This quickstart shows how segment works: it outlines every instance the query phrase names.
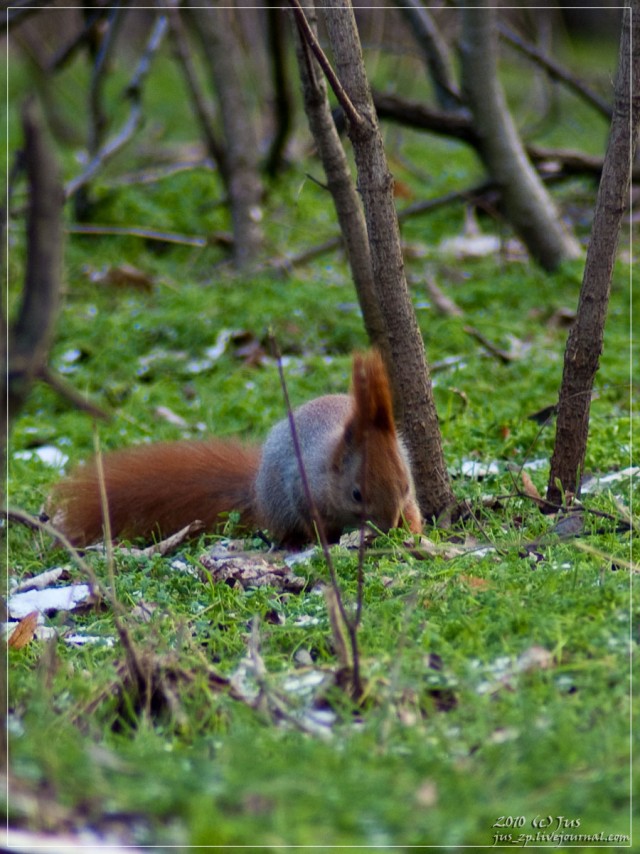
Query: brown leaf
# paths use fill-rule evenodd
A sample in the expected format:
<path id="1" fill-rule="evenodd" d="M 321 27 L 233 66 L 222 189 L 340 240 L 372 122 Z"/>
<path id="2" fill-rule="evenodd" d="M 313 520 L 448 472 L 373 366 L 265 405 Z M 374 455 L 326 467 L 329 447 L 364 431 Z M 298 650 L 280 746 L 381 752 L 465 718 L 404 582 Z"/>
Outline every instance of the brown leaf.
<path id="1" fill-rule="evenodd" d="M 23 648 L 33 639 L 38 621 L 39 611 L 33 611 L 22 619 L 12 633 L 8 641 L 9 647 L 18 650 Z"/>
<path id="2" fill-rule="evenodd" d="M 537 488 L 526 471 L 522 469 L 521 476 L 524 493 L 531 498 L 538 502 L 544 501 Z"/>
<path id="3" fill-rule="evenodd" d="M 467 584 L 471 588 L 475 590 L 485 590 L 491 587 L 490 583 L 486 578 L 477 577 L 466 575 L 460 575 L 459 580 Z"/>
<path id="4" fill-rule="evenodd" d="M 212 581 L 225 583 L 232 587 L 238 585 L 246 589 L 268 586 L 284 592 L 299 593 L 306 587 L 307 583 L 306 579 L 295 575 L 288 567 L 269 562 L 258 555 L 252 554 L 234 554 L 218 545 L 214 550 L 200 558 L 200 562 L 209 573 Z"/>
<path id="5" fill-rule="evenodd" d="M 419 807 L 426 808 L 432 807 L 438 802 L 438 791 L 436 783 L 432 780 L 426 779 L 419 786 L 415 794 L 416 801 Z"/>
<path id="6" fill-rule="evenodd" d="M 152 293 L 154 284 L 152 277 L 132 265 L 126 263 L 121 265 L 112 267 L 100 276 L 97 282 L 116 288 L 130 288 L 148 293 Z"/>

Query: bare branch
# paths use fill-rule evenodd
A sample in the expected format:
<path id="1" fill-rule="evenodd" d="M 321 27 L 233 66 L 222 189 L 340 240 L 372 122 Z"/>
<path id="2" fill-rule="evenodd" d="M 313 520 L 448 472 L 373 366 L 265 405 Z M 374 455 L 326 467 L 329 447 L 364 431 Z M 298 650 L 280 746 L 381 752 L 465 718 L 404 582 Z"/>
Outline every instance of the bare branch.
<path id="1" fill-rule="evenodd" d="M 456 110 L 462 106 L 461 96 L 453 75 L 449 53 L 445 44 L 431 15 L 420 0 L 395 0 L 396 5 L 407 22 L 416 41 L 421 49 L 433 83 L 437 101 L 444 110 Z"/>
<path id="2" fill-rule="evenodd" d="M 299 0 L 289 0 L 302 38 L 306 41 L 315 56 L 347 118 L 351 123 L 357 126 L 362 125 L 363 119 L 354 106 L 351 100 L 341 84 L 328 59 L 308 22 Z"/>
<path id="3" fill-rule="evenodd" d="M 66 231 L 71 234 L 100 235 L 131 236 L 144 239 L 203 248 L 210 244 L 208 238 L 195 235 L 183 235 L 175 233 L 159 231 L 131 226 L 110 226 L 82 224 L 77 223 L 67 226 Z"/>
<path id="4" fill-rule="evenodd" d="M 110 420 L 111 416 L 95 404 L 90 401 L 57 374 L 47 365 L 43 365 L 39 370 L 37 375 L 39 379 L 48 385 L 77 409 L 88 413 L 95 418 L 107 421 Z"/>
<path id="5" fill-rule="evenodd" d="M 169 10 L 170 34 L 175 56 L 182 69 L 192 102 L 209 154 L 218 165 L 221 175 L 226 176 L 225 153 L 223 147 L 217 138 L 213 129 L 213 112 L 201 89 L 196 72 L 182 19 L 180 10 L 174 7 Z"/>
<path id="6" fill-rule="evenodd" d="M 57 164 L 45 139 L 40 116 L 33 102 L 29 102 L 24 106 L 22 118 L 25 138 L 24 157 L 29 183 L 29 206 L 27 224 L 27 261 L 22 301 L 17 319 L 10 333 L 9 396 L 9 413 L 12 418 L 22 406 L 32 382 L 46 360 L 58 307 L 63 238 L 62 233 L 62 213 L 63 197 Z"/>
<path id="7" fill-rule="evenodd" d="M 96 152 L 83 172 L 66 185 L 65 192 L 67 199 L 73 196 L 96 175 L 103 165 L 127 144 L 134 135 L 140 124 L 142 117 L 141 90 L 144 79 L 148 73 L 151 61 L 160 46 L 166 32 L 168 24 L 166 16 L 161 15 L 156 20 L 143 54 L 130 81 L 123 94 L 132 103 L 128 119 L 118 134 L 110 139 Z"/>
<path id="8" fill-rule="evenodd" d="M 370 342 L 384 352 L 388 350 L 385 327 L 375 289 L 365 217 L 343 145 L 333 119 L 324 78 L 313 62 L 308 43 L 298 27 L 296 33 L 296 52 L 301 79 L 305 112 L 327 180 L 328 188 L 332 196 L 365 326 Z M 307 24 L 313 33 L 316 29 L 316 14 L 312 0 L 303 0 L 306 6 Z"/>
<path id="9" fill-rule="evenodd" d="M 609 121 L 612 115 L 612 109 L 611 104 L 601 97 L 582 81 L 570 72 L 554 59 L 548 56 L 536 46 L 518 36 L 505 22 L 498 22 L 498 31 L 501 37 L 511 45 L 523 53 L 546 71 L 550 77 L 563 83 L 589 103 Z"/>

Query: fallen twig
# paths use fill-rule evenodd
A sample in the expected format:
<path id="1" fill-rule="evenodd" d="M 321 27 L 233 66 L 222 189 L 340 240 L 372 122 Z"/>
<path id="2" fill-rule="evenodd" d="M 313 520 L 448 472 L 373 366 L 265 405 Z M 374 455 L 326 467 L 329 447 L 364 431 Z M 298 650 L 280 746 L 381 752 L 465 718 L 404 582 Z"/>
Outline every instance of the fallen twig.
<path id="1" fill-rule="evenodd" d="M 112 416 L 86 398 L 72 386 L 45 364 L 40 369 L 37 375 L 40 380 L 46 384 L 69 402 L 77 409 L 88 413 L 92 416 L 108 422 Z"/>
<path id="2" fill-rule="evenodd" d="M 463 326 L 464 331 L 480 343 L 483 348 L 492 356 L 496 358 L 504 364 L 508 364 L 516 360 L 516 357 L 503 349 L 498 347 L 490 341 L 478 330 L 471 326 Z"/>
<path id="3" fill-rule="evenodd" d="M 194 235 L 185 235 L 137 227 L 98 225 L 87 225 L 76 223 L 66 227 L 66 231 L 71 234 L 80 234 L 100 236 L 130 236 L 139 238 L 183 245 L 188 245 L 200 248 L 206 247 L 210 242 L 207 238 Z"/>

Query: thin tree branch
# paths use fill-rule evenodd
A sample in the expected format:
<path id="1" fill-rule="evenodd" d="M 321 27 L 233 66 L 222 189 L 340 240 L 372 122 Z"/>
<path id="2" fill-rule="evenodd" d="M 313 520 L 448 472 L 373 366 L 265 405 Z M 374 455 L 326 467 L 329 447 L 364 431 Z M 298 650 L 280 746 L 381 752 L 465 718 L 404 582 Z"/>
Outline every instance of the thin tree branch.
<path id="1" fill-rule="evenodd" d="M 181 11 L 177 8 L 173 7 L 168 10 L 169 17 L 170 33 L 175 56 L 183 71 L 184 76 L 191 98 L 195 114 L 199 122 L 208 152 L 216 163 L 225 181 L 226 171 L 225 153 L 223 147 L 217 138 L 213 129 L 213 112 L 201 89 L 181 15 Z"/>
<path id="2" fill-rule="evenodd" d="M 95 418 L 98 418 L 105 421 L 109 421 L 111 416 L 95 404 L 86 398 L 72 386 L 52 370 L 49 366 L 45 364 L 38 370 L 37 377 L 70 403 L 77 409 L 88 413 Z"/>
<path id="3" fill-rule="evenodd" d="M 131 103 L 130 114 L 120 132 L 105 143 L 95 154 L 83 172 L 66 184 L 65 193 L 67 199 L 72 197 L 97 174 L 104 164 L 126 145 L 137 130 L 142 118 L 141 90 L 144 79 L 149 72 L 151 61 L 160 46 L 168 26 L 167 16 L 161 15 L 156 20 L 143 54 L 130 81 L 123 94 Z"/>
<path id="4" fill-rule="evenodd" d="M 453 75 L 449 53 L 445 44 L 429 12 L 420 0 L 395 0 L 396 5 L 405 19 L 417 43 L 421 49 L 433 83 L 437 101 L 444 110 L 456 110 L 462 108 L 462 101 L 459 89 Z"/>
<path id="5" fill-rule="evenodd" d="M 348 120 L 357 127 L 363 124 L 363 118 L 356 109 L 341 83 L 326 55 L 322 49 L 313 31 L 308 22 L 304 11 L 298 0 L 289 0 L 301 36 L 307 43 L 314 54 L 328 81 Z"/>
<path id="6" fill-rule="evenodd" d="M 508 43 L 531 59 L 546 71 L 550 77 L 563 83 L 589 103 L 609 121 L 612 116 L 612 107 L 610 103 L 596 93 L 586 84 L 570 72 L 554 59 L 548 56 L 536 46 L 517 35 L 505 22 L 499 22 L 497 26 L 499 34 Z"/>

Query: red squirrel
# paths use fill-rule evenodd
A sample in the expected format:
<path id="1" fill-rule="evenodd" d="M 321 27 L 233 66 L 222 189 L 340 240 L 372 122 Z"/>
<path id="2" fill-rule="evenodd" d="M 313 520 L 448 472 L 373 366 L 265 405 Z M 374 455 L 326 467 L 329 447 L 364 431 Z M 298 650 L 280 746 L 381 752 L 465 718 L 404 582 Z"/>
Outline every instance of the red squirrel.
<path id="1" fill-rule="evenodd" d="M 288 417 L 273 427 L 262 448 L 233 440 L 180 441 L 132 447 L 103 455 L 103 466 L 112 537 L 117 538 L 168 536 L 197 519 L 209 530 L 215 530 L 220 514 L 238 511 L 242 527 L 266 530 L 277 543 L 299 546 L 317 539 L 294 448 Z M 359 526 L 364 518 L 383 531 L 406 524 L 413 533 L 422 529 L 406 447 L 395 429 L 389 380 L 379 352 L 353 356 L 352 394 L 328 395 L 312 400 L 293 411 L 296 433 L 310 491 L 328 541 L 336 541 L 345 528 Z M 103 538 L 103 516 L 96 462 L 80 466 L 53 489 L 54 523 L 71 542 L 82 547 Z"/>

